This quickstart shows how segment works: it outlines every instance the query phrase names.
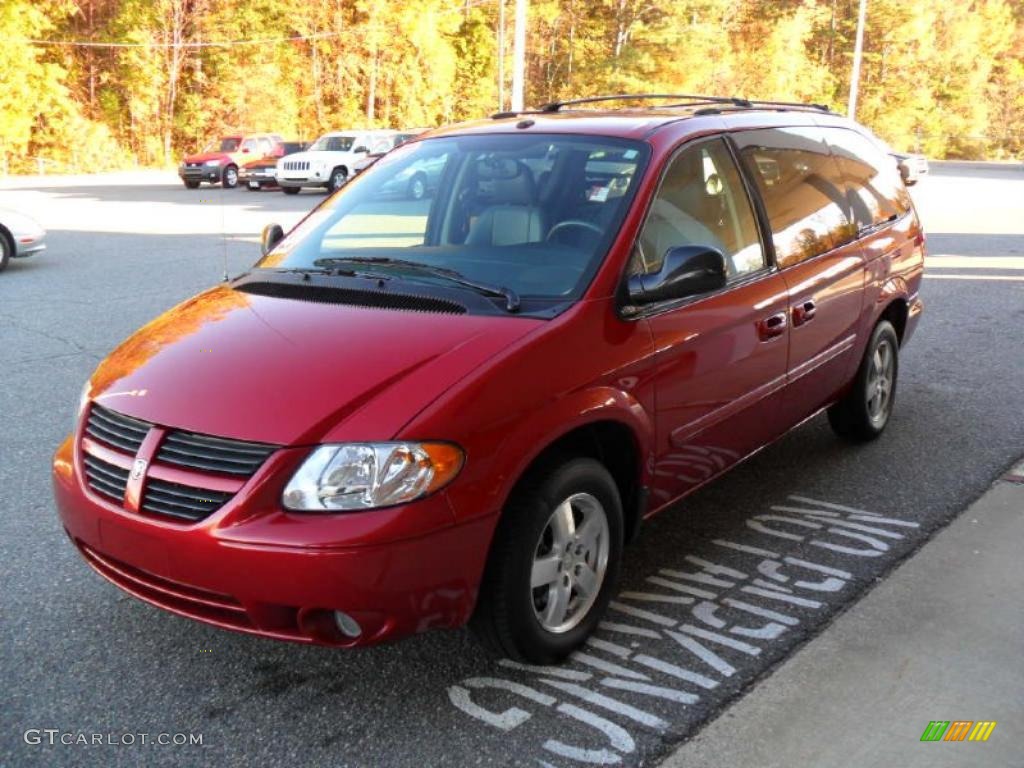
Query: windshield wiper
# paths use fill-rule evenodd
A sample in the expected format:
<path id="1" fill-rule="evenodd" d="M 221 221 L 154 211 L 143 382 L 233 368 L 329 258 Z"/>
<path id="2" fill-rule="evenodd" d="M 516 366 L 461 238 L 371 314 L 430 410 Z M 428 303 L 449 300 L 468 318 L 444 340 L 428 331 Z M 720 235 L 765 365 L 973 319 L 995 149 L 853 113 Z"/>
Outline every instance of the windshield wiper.
<path id="1" fill-rule="evenodd" d="M 504 298 L 506 311 L 513 313 L 519 310 L 521 302 L 517 293 L 511 288 L 484 283 L 469 279 L 456 270 L 449 268 L 434 266 L 410 260 L 387 257 L 332 257 L 318 259 L 313 262 L 314 266 L 334 266 L 341 263 L 354 264 L 367 264 L 399 267 L 441 278 L 476 291 L 482 294 Z"/>

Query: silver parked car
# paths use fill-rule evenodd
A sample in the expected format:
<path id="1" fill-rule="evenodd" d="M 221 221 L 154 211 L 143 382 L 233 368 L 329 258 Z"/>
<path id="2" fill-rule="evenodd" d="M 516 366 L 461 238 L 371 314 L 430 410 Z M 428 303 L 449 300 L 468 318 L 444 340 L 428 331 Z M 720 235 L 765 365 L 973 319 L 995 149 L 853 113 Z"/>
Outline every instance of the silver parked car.
<path id="1" fill-rule="evenodd" d="M 892 152 L 893 157 L 897 160 L 899 170 L 906 186 L 912 186 L 922 179 L 929 171 L 929 166 L 927 158 L 923 155 L 914 153 L 908 153 Z"/>
<path id="2" fill-rule="evenodd" d="M 43 227 L 30 217 L 16 211 L 0 208 L 0 271 L 4 270 L 11 258 L 28 256 L 46 249 L 45 241 L 46 233 Z"/>

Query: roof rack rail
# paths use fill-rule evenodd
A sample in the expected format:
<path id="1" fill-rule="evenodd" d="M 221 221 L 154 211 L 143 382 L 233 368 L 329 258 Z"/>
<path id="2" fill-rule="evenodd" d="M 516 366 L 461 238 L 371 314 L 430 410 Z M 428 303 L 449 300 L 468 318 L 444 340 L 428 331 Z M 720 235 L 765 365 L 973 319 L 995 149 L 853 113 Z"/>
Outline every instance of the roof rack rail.
<path id="1" fill-rule="evenodd" d="M 743 108 L 756 108 L 760 106 L 805 109 L 813 109 L 826 112 L 830 111 L 827 105 L 822 104 L 748 99 L 737 97 L 729 97 L 686 94 L 614 94 L 588 97 L 552 102 L 543 105 L 537 110 L 530 113 L 555 113 L 566 107 L 610 101 L 680 99 L 686 102 L 664 105 L 664 107 L 669 108 L 720 104 L 728 107 Z M 498 113 L 504 116 L 508 113 Z"/>

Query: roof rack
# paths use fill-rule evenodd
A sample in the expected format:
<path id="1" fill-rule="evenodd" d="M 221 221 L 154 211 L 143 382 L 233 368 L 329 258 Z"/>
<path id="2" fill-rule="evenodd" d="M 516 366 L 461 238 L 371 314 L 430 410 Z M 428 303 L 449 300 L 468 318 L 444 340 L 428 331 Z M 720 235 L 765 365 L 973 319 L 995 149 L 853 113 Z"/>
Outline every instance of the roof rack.
<path id="1" fill-rule="evenodd" d="M 567 107 L 612 101 L 649 100 L 680 100 L 679 103 L 659 105 L 664 108 L 702 107 L 720 105 L 726 108 L 752 109 L 761 107 L 814 110 L 825 112 L 830 112 L 829 106 L 823 104 L 762 100 L 754 100 L 737 97 L 729 97 L 686 94 L 612 94 L 550 102 L 534 110 L 526 110 L 519 112 L 497 112 L 491 118 L 498 119 L 517 116 L 521 114 L 535 114 L 556 113 Z"/>

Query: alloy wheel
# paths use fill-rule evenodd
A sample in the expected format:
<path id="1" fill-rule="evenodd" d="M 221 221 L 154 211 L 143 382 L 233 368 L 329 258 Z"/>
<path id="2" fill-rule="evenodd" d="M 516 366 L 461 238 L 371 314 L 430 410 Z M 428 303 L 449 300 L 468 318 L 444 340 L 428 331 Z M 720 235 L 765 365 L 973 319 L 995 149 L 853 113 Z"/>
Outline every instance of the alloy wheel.
<path id="1" fill-rule="evenodd" d="M 877 427 L 883 424 L 888 418 L 894 381 L 894 357 L 893 350 L 888 340 L 884 339 L 879 342 L 872 356 L 866 383 L 866 400 L 868 416 L 872 423 Z"/>
<path id="2" fill-rule="evenodd" d="M 599 594 L 607 571 L 610 539 L 607 515 L 600 501 L 590 493 L 576 493 L 557 505 L 548 520 L 536 546 L 531 571 L 531 597 L 535 616 L 545 630 L 557 634 L 568 632 L 584 620 Z"/>

